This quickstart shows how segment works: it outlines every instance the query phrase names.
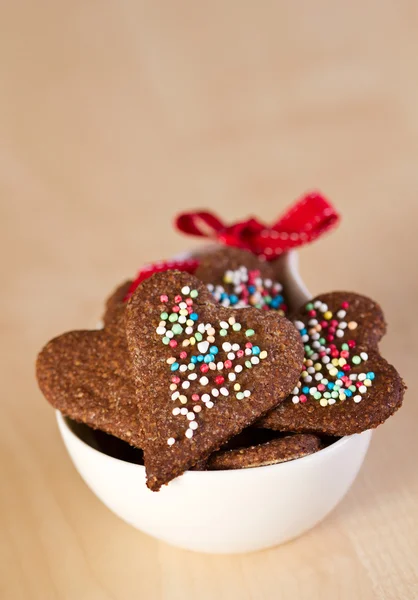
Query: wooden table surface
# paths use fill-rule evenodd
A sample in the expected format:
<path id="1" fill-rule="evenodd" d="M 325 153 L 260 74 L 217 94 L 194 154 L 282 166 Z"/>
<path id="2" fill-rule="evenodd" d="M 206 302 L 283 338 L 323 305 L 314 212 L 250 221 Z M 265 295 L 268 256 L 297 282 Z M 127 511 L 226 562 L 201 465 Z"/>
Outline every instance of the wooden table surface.
<path id="1" fill-rule="evenodd" d="M 418 598 L 418 506 L 416 373 L 418 208 L 418 9 L 415 1 L 311 2 L 150 2 L 91 0 L 19 2 L 0 3 L 0 240 L 2 283 L 0 303 L 2 397 L 0 427 L 0 597 L 4 599 L 170 599 L 413 600 Z M 171 219 L 178 210 L 206 206 L 231 220 L 254 213 L 270 221 L 305 190 L 319 187 L 345 216 L 339 230 L 300 252 L 302 274 L 313 293 L 345 287 L 368 294 L 382 302 L 391 328 L 381 347 L 388 359 L 396 364 L 410 387 L 403 409 L 376 432 L 363 470 L 344 501 L 323 523 L 302 538 L 281 547 L 246 556 L 205 556 L 182 551 L 164 545 L 121 522 L 100 503 L 78 476 L 60 440 L 53 413 L 34 384 L 34 359 L 42 344 L 58 333 L 95 324 L 110 289 L 146 261 L 174 255 L 190 243 L 172 230 Z"/>

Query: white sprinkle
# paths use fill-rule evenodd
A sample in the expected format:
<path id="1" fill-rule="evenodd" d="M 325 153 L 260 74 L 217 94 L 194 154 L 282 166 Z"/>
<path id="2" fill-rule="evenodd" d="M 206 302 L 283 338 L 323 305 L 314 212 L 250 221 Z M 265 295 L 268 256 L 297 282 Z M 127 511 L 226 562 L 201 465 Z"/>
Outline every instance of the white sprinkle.
<path id="1" fill-rule="evenodd" d="M 181 289 L 181 293 L 185 295 L 188 295 L 190 292 L 190 288 L 189 286 L 185 286 Z"/>
<path id="2" fill-rule="evenodd" d="M 192 421 L 189 425 L 189 428 L 193 430 L 196 430 L 198 427 L 198 423 L 196 421 Z"/>
<path id="3" fill-rule="evenodd" d="M 308 383 L 312 382 L 312 376 L 308 375 L 303 378 L 304 382 Z"/>
<path id="4" fill-rule="evenodd" d="M 339 310 L 337 313 L 337 317 L 341 319 L 343 319 L 346 315 L 346 311 L 344 310 Z"/>
<path id="5" fill-rule="evenodd" d="M 303 343 L 304 343 L 308 342 L 310 338 L 309 339 L 309 335 L 306 334 L 301 337 Z"/>
<path id="6" fill-rule="evenodd" d="M 220 323 L 220 327 L 223 329 L 227 329 L 229 328 L 229 324 L 225 321 L 221 321 Z"/>
<path id="7" fill-rule="evenodd" d="M 217 388 L 213 388 L 211 392 L 212 396 L 214 397 L 218 397 L 219 395 L 219 390 Z"/>
<path id="8" fill-rule="evenodd" d="M 346 329 L 347 327 L 347 322 L 343 321 L 341 321 L 338 326 L 341 329 Z"/>
<path id="9" fill-rule="evenodd" d="M 321 347 L 320 343 L 318 341 L 314 341 L 312 344 L 312 348 L 313 348 L 317 349 Z"/>
<path id="10" fill-rule="evenodd" d="M 358 380 L 360 381 L 364 381 L 367 377 L 368 376 L 364 373 L 360 373 L 358 376 Z"/>
<path id="11" fill-rule="evenodd" d="M 259 364 L 260 360 L 257 356 L 253 356 L 250 360 L 252 364 L 257 365 L 255 364 Z"/>
<path id="12" fill-rule="evenodd" d="M 234 369 L 236 373 L 238 373 L 242 372 L 243 368 L 242 365 L 237 365 Z"/>
<path id="13" fill-rule="evenodd" d="M 344 335 L 344 331 L 341 329 L 337 329 L 336 334 L 335 334 L 338 338 L 342 338 Z"/>
<path id="14" fill-rule="evenodd" d="M 298 404 L 299 402 L 299 398 L 297 396 L 293 396 L 292 401 L 294 404 Z"/>
<path id="15" fill-rule="evenodd" d="M 232 345 L 228 342 L 224 342 L 222 345 L 222 349 L 226 352 L 227 352 L 231 351 L 232 347 Z"/>
<path id="16" fill-rule="evenodd" d="M 185 324 L 187 319 L 186 316 L 183 315 L 179 317 L 178 322 L 180 324 Z"/>
<path id="17" fill-rule="evenodd" d="M 184 372 L 187 371 L 187 367 L 188 368 L 186 364 L 182 364 L 184 365 L 180 365 L 179 370 L 180 372 Z"/>
<path id="18" fill-rule="evenodd" d="M 316 300 L 314 304 L 314 308 L 318 309 L 319 308 L 321 307 L 322 303 L 320 300 Z"/>
<path id="19" fill-rule="evenodd" d="M 175 417 L 176 416 L 180 414 L 180 409 L 179 407 L 175 407 L 172 411 L 172 413 Z"/>
<path id="20" fill-rule="evenodd" d="M 186 430 L 185 435 L 187 438 L 191 439 L 193 436 L 193 430 L 189 428 L 189 429 Z"/>
<path id="21" fill-rule="evenodd" d="M 209 382 L 208 378 L 205 376 L 204 376 L 200 378 L 199 382 L 202 386 L 206 386 Z"/>
<path id="22" fill-rule="evenodd" d="M 184 416 L 187 415 L 188 411 L 189 410 L 185 407 L 182 407 L 180 411 L 180 414 Z"/>
<path id="23" fill-rule="evenodd" d="M 170 446 L 171 446 L 175 443 L 175 439 L 172 437 L 171 437 L 167 440 L 167 444 Z"/>
<path id="24" fill-rule="evenodd" d="M 336 399 L 334 398 L 329 398 L 328 400 L 328 404 L 331 405 L 335 404 L 336 403 Z"/>
<path id="25" fill-rule="evenodd" d="M 294 321 L 294 323 L 295 327 L 299 330 L 301 330 L 305 328 L 305 324 L 301 321 Z"/>
<path id="26" fill-rule="evenodd" d="M 211 401 L 210 401 L 206 403 L 206 407 L 209 409 L 213 407 L 214 405 L 215 404 Z"/>
<path id="27" fill-rule="evenodd" d="M 209 399 L 211 399 L 209 394 L 206 393 L 201 396 L 201 398 L 202 402 L 206 403 L 207 402 L 211 400 Z"/>
<path id="28" fill-rule="evenodd" d="M 366 393 L 367 391 L 367 387 L 364 385 L 363 385 L 359 387 L 358 391 L 362 394 Z"/>
<path id="29" fill-rule="evenodd" d="M 173 401 L 177 399 L 178 397 L 179 399 L 180 393 L 179 391 L 175 391 L 171 396 L 171 398 Z"/>
<path id="30" fill-rule="evenodd" d="M 231 381 L 235 381 L 236 379 L 236 374 L 231 372 L 231 373 L 228 374 L 228 379 Z"/>
<path id="31" fill-rule="evenodd" d="M 355 403 L 359 403 L 362 399 L 362 396 L 358 395 L 357 395 L 353 397 L 353 399 Z"/>
<path id="32" fill-rule="evenodd" d="M 252 352 L 251 348 L 246 348 L 245 351 L 245 355 L 251 355 L 252 353 Z"/>
<path id="33" fill-rule="evenodd" d="M 316 319 L 311 319 L 308 321 L 308 325 L 312 326 L 316 326 L 318 324 L 318 320 Z"/>
<path id="34" fill-rule="evenodd" d="M 197 413 L 201 412 L 202 409 L 200 405 L 197 405 L 193 407 L 194 412 Z"/>
<path id="35" fill-rule="evenodd" d="M 363 361 L 367 361 L 368 359 L 368 354 L 365 352 L 361 352 L 360 354 L 360 358 L 361 357 Z"/>
<path id="36" fill-rule="evenodd" d="M 358 376 L 356 375 L 358 374 L 352 374 L 349 376 L 350 380 L 355 381 L 356 381 Z"/>
<path id="37" fill-rule="evenodd" d="M 228 323 L 231 325 L 235 324 L 236 321 L 234 317 L 231 317 L 228 319 Z"/>
<path id="38" fill-rule="evenodd" d="M 220 389 L 220 393 L 224 396 L 226 397 L 229 396 L 229 392 L 227 388 L 223 387 L 221 388 Z"/>
<path id="39" fill-rule="evenodd" d="M 322 358 L 322 362 L 325 364 L 329 363 L 330 362 L 330 358 L 329 356 L 325 356 Z"/>
<path id="40" fill-rule="evenodd" d="M 198 343 L 197 346 L 198 349 L 201 354 L 205 354 L 207 351 L 209 347 L 209 342 L 207 341 L 202 341 Z"/>
<path id="41" fill-rule="evenodd" d="M 326 312 L 328 311 L 328 305 L 324 303 L 321 303 L 321 307 L 320 308 L 321 312 L 325 313 Z"/>
<path id="42" fill-rule="evenodd" d="M 251 391 L 249 390 L 244 390 L 243 395 L 244 393 L 244 397 L 248 397 L 247 398 L 251 396 Z"/>
<path id="43" fill-rule="evenodd" d="M 201 322 L 198 326 L 198 332 L 203 333 L 201 334 L 205 333 L 205 325 L 202 323 Z"/>
<path id="44" fill-rule="evenodd" d="M 188 389 L 190 386 L 190 381 L 184 381 L 182 384 L 182 388 L 184 389 Z"/>
<path id="45" fill-rule="evenodd" d="M 217 368 L 216 364 L 214 362 L 210 362 L 209 365 L 209 369 L 212 370 L 216 370 Z"/>
<path id="46" fill-rule="evenodd" d="M 233 360 L 234 360 L 236 356 L 234 352 L 230 352 L 227 354 L 227 358 L 232 361 Z"/>
<path id="47" fill-rule="evenodd" d="M 185 329 L 185 333 L 188 335 L 191 335 L 193 332 L 193 327 L 189 326 Z"/>
<path id="48" fill-rule="evenodd" d="M 194 412 L 189 411 L 186 416 L 189 421 L 191 421 L 195 419 L 195 415 Z"/>
<path id="49" fill-rule="evenodd" d="M 166 328 L 164 326 L 160 326 L 156 329 L 156 333 L 159 335 L 164 335 L 166 332 Z"/>
<path id="50" fill-rule="evenodd" d="M 294 395 L 298 395 L 299 393 L 299 388 L 297 387 L 296 386 L 293 390 L 292 394 Z"/>
<path id="51" fill-rule="evenodd" d="M 315 374 L 315 380 L 318 381 L 322 380 L 323 376 L 322 373 L 319 372 Z"/>
<path id="52" fill-rule="evenodd" d="M 307 371 L 308 373 L 312 374 L 316 373 L 315 368 L 312 366 L 308 368 Z"/>
<path id="53" fill-rule="evenodd" d="M 198 376 L 197 373 L 192 373 L 188 375 L 188 379 L 192 381 L 197 379 Z"/>
<path id="54" fill-rule="evenodd" d="M 168 330 L 165 335 L 170 339 L 174 337 L 174 333 L 170 330 Z"/>
<path id="55" fill-rule="evenodd" d="M 232 350 L 235 352 L 236 352 L 240 349 L 240 345 L 238 343 L 234 343 L 232 346 Z"/>

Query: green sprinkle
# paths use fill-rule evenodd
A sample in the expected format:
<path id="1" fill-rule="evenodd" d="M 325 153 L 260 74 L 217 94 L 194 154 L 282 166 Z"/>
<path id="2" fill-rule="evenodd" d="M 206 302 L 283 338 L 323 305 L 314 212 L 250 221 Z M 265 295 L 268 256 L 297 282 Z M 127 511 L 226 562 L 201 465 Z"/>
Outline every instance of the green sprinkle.
<path id="1" fill-rule="evenodd" d="M 243 392 L 239 392 L 236 394 L 236 398 L 239 400 L 245 399 L 244 398 L 244 394 Z"/>
<path id="2" fill-rule="evenodd" d="M 248 368 L 252 368 L 252 363 L 248 360 L 246 361 L 245 362 L 245 366 Z"/>
<path id="3" fill-rule="evenodd" d="M 327 399 L 331 398 L 331 393 L 329 392 L 324 392 L 324 394 L 323 394 L 326 399 Z"/>
<path id="4" fill-rule="evenodd" d="M 169 317 L 168 318 L 169 321 L 172 322 L 176 322 L 178 320 L 178 316 L 177 313 L 171 313 Z"/>
<path id="5" fill-rule="evenodd" d="M 172 326 L 172 332 L 176 335 L 182 333 L 183 329 L 181 325 L 177 323 Z"/>
<path id="6" fill-rule="evenodd" d="M 196 290 L 191 290 L 190 295 L 191 298 L 195 298 L 198 297 L 198 291 Z"/>
<path id="7" fill-rule="evenodd" d="M 171 340 L 167 337 L 163 337 L 162 339 L 162 343 L 166 345 L 168 345 L 170 341 Z"/>
<path id="8" fill-rule="evenodd" d="M 197 341 L 201 341 L 203 338 L 202 334 L 200 332 L 196 332 L 194 335 L 194 336 Z"/>
<path id="9" fill-rule="evenodd" d="M 246 330 L 245 334 L 247 337 L 251 337 L 252 336 L 256 333 L 255 332 L 253 329 L 249 329 L 247 330 Z"/>
<path id="10" fill-rule="evenodd" d="M 232 325 L 232 329 L 235 331 L 240 331 L 241 329 L 241 324 L 239 323 L 235 323 Z"/>
<path id="11" fill-rule="evenodd" d="M 347 351 L 349 350 L 349 348 L 348 344 L 344 343 L 343 345 L 342 343 L 342 350 Z"/>
<path id="12" fill-rule="evenodd" d="M 166 312 L 162 312 L 160 316 L 160 319 L 163 320 L 167 320 L 168 318 L 168 313 Z"/>
<path id="13" fill-rule="evenodd" d="M 356 386 L 352 385 L 347 388 L 352 392 L 356 392 L 357 390 Z"/>
<path id="14" fill-rule="evenodd" d="M 305 308 L 306 308 L 307 311 L 313 310 L 314 308 L 313 304 L 312 303 L 308 303 Z"/>
<path id="15" fill-rule="evenodd" d="M 331 397 L 335 399 L 337 399 L 339 397 L 339 393 L 335 391 L 334 390 L 331 394 Z"/>
<path id="16" fill-rule="evenodd" d="M 322 345 L 325 345 L 326 344 L 326 340 L 322 337 L 319 339 L 319 343 Z"/>
<path id="17" fill-rule="evenodd" d="M 321 399 L 322 395 L 321 392 L 316 392 L 314 395 L 314 399 L 318 400 Z"/>
<path id="18" fill-rule="evenodd" d="M 304 348 L 305 352 L 307 352 L 311 351 L 311 349 L 309 345 L 305 345 Z"/>
<path id="19" fill-rule="evenodd" d="M 353 356 L 352 361 L 353 364 L 357 365 L 361 363 L 361 359 L 360 356 L 355 355 L 357 356 Z"/>
<path id="20" fill-rule="evenodd" d="M 221 337 L 222 336 L 226 336 L 227 334 L 227 330 L 223 329 L 221 329 L 219 333 Z"/>

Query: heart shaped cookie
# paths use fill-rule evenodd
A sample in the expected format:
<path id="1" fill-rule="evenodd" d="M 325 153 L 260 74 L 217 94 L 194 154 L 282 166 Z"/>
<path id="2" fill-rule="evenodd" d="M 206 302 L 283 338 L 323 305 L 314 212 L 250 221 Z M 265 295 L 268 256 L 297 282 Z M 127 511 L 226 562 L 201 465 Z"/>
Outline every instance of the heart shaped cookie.
<path id="1" fill-rule="evenodd" d="M 249 468 L 264 466 L 290 461 L 307 456 L 316 452 L 322 448 L 320 437 L 310 434 L 296 434 L 276 438 L 261 444 L 229 450 L 220 450 L 212 454 L 207 461 L 205 467 L 206 470 L 223 470 Z"/>
<path id="2" fill-rule="evenodd" d="M 267 427 L 280 431 L 310 432 L 341 436 L 358 433 L 381 424 L 401 406 L 405 387 L 397 371 L 379 354 L 378 343 L 386 329 L 384 318 L 381 308 L 369 298 L 348 292 L 336 292 L 321 295 L 305 305 L 293 321 L 300 332 L 305 350 L 304 369 L 298 382 L 289 398 L 260 421 L 260 426 Z"/>
<path id="3" fill-rule="evenodd" d="M 108 308 L 111 313 L 104 329 L 93 331 L 73 331 L 62 335 L 50 341 L 38 355 L 36 370 L 39 387 L 48 401 L 65 415 L 77 421 L 111 434 L 137 447 L 142 447 L 142 437 L 130 359 L 128 351 L 123 319 L 125 308 L 118 300 L 123 290 L 121 285 L 109 301 Z"/>
<path id="4" fill-rule="evenodd" d="M 149 488 L 156 490 L 208 456 L 230 438 L 275 406 L 287 396 L 298 380 L 303 360 L 303 347 L 299 334 L 289 321 L 272 312 L 264 312 L 250 308 L 233 310 L 216 305 L 210 293 L 198 279 L 186 273 L 168 271 L 154 275 L 140 285 L 128 303 L 125 314 L 127 339 L 131 357 L 144 438 L 143 448 Z"/>
<path id="5" fill-rule="evenodd" d="M 196 277 L 207 284 L 215 299 L 223 306 L 228 306 L 239 308 L 250 306 L 264 310 L 273 309 L 282 317 L 286 312 L 287 308 L 283 294 L 283 286 L 275 278 L 272 266 L 248 251 L 235 248 L 224 247 L 207 254 L 201 258 L 195 273 Z"/>

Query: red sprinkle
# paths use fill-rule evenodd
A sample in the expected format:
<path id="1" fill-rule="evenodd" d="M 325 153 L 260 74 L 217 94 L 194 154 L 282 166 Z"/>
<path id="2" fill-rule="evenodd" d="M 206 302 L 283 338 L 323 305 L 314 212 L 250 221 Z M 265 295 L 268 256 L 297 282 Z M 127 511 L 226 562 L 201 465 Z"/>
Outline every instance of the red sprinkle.
<path id="1" fill-rule="evenodd" d="M 182 301 L 182 296 L 180 295 L 176 295 L 174 299 L 175 302 L 178 303 Z"/>
<path id="2" fill-rule="evenodd" d="M 349 305 L 349 303 L 345 301 L 344 301 L 341 306 L 343 306 L 341 307 L 345 310 L 348 309 Z"/>
<path id="3" fill-rule="evenodd" d="M 305 403 L 307 401 L 307 397 L 304 395 L 300 395 L 299 398 L 300 402 Z"/>
<path id="4" fill-rule="evenodd" d="M 342 358 L 346 358 L 345 359 L 349 358 L 350 354 L 348 351 L 344 350 L 340 352 L 340 354 Z"/>
<path id="5" fill-rule="evenodd" d="M 177 376 L 173 376 L 172 378 L 172 382 L 177 384 L 180 383 L 180 378 Z"/>
<path id="6" fill-rule="evenodd" d="M 334 340 L 334 336 L 332 335 L 328 335 L 327 338 L 328 341 L 332 341 Z M 337 355 L 338 357 L 338 354 Z"/>
<path id="7" fill-rule="evenodd" d="M 178 342 L 176 340 L 172 339 L 169 343 L 170 347 L 175 348 L 178 344 Z"/>
<path id="8" fill-rule="evenodd" d="M 205 363 L 200 366 L 200 371 L 203 373 L 207 373 L 209 370 L 209 366 Z"/>
<path id="9" fill-rule="evenodd" d="M 187 352 L 183 351 L 179 353 L 181 354 L 179 355 L 181 359 L 183 359 L 187 358 Z"/>
<path id="10" fill-rule="evenodd" d="M 192 306 L 193 304 L 193 299 L 191 298 L 187 298 L 186 301 L 187 306 Z"/>
<path id="11" fill-rule="evenodd" d="M 322 328 L 327 328 L 328 326 L 328 322 L 326 321 L 322 321 L 320 324 Z"/>
<path id="12" fill-rule="evenodd" d="M 219 375 L 215 378 L 215 383 L 218 385 L 220 385 L 224 383 L 225 379 L 223 376 Z"/>
<path id="13" fill-rule="evenodd" d="M 192 400 L 194 401 L 198 401 L 200 398 L 198 394 L 193 394 L 192 396 Z"/>
<path id="14" fill-rule="evenodd" d="M 227 359 L 224 363 L 225 368 L 228 369 L 232 367 L 232 361 L 228 360 Z"/>
<path id="15" fill-rule="evenodd" d="M 176 312 L 175 313 L 179 312 L 180 309 L 179 306 L 176 305 L 172 307 L 172 312 Z"/>
<path id="16" fill-rule="evenodd" d="M 355 348 L 356 346 L 356 342 L 354 340 L 350 340 L 347 342 L 349 347 L 351 348 Z"/>
<path id="17" fill-rule="evenodd" d="M 160 300 L 163 304 L 164 303 L 168 302 L 168 296 L 164 294 L 160 296 Z"/>
<path id="18" fill-rule="evenodd" d="M 244 356 L 244 351 L 241 349 L 237 351 L 237 357 L 240 358 L 243 356 Z"/>
<path id="19" fill-rule="evenodd" d="M 252 348 L 253 346 L 254 345 L 250 342 L 247 342 L 245 345 L 246 348 Z"/>
<path id="20" fill-rule="evenodd" d="M 333 358 L 337 358 L 339 357 L 339 353 L 337 349 L 331 351 L 331 355 Z"/>
<path id="21" fill-rule="evenodd" d="M 351 366 L 349 364 L 345 364 L 342 368 L 343 371 L 347 371 L 347 372 L 351 370 Z"/>
<path id="22" fill-rule="evenodd" d="M 319 392 L 320 391 L 324 391 L 325 389 L 325 385 L 321 384 L 318 384 L 317 388 Z"/>
<path id="23" fill-rule="evenodd" d="M 315 317 L 317 313 L 316 314 L 316 310 L 310 310 L 308 313 L 309 316 L 311 317 Z"/>
<path id="24" fill-rule="evenodd" d="M 335 328 L 336 327 L 338 326 L 339 322 L 336 320 L 334 319 L 330 321 L 331 326 Z"/>

